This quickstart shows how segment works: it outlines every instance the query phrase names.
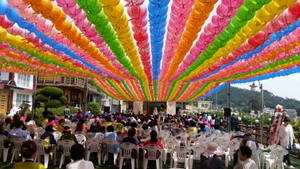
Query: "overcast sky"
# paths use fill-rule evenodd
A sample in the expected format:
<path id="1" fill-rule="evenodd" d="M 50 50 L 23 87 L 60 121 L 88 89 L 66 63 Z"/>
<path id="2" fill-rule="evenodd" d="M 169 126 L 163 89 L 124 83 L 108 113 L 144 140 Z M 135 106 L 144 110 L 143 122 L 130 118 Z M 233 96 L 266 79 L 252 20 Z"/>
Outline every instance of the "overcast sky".
<path id="1" fill-rule="evenodd" d="M 287 76 L 278 77 L 271 79 L 260 81 L 263 85 L 263 89 L 266 90 L 267 90 L 275 95 L 285 98 L 292 98 L 296 99 L 300 101 L 300 75 L 299 73 L 295 73 L 297 74 L 294 74 Z M 243 83 L 239 84 L 232 84 L 232 86 L 247 89 L 251 90 L 250 89 L 249 85 L 253 84 L 251 83 Z M 255 81 L 256 85 L 256 86 L 258 86 L 258 81 Z M 255 91 L 259 91 L 259 88 L 257 87 Z"/>

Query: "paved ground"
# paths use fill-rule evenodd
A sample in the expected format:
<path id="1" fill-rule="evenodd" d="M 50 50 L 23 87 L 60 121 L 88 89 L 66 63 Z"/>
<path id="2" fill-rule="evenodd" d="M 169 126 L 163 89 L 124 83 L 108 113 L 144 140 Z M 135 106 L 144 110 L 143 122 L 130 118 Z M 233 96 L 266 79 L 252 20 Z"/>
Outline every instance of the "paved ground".
<path id="1" fill-rule="evenodd" d="M 102 168 L 111 169 L 117 169 L 117 167 L 113 165 L 112 156 L 110 156 L 108 162 L 107 160 L 106 164 L 100 164 L 99 166 L 96 159 L 92 159 L 93 162 L 96 169 L 104 169 Z M 0 169 L 11 169 L 15 163 L 11 163 L 5 162 L 7 163 L 1 162 L 0 163 Z M 292 163 L 294 167 L 300 169 L 300 158 L 299 160 L 296 156 L 292 155 Z M 199 161 L 194 161 L 193 168 L 194 169 L 201 169 L 201 167 L 199 165 Z M 58 164 L 55 166 L 54 167 L 53 163 L 50 163 L 48 168 L 51 169 L 59 169 Z M 131 169 L 130 161 L 126 161 L 127 165 L 126 163 L 123 169 Z M 167 164 L 162 168 L 167 169 L 171 168 L 169 166 L 170 162 L 168 158 Z M 233 168 L 232 164 L 232 160 L 229 164 L 229 165 L 228 169 L 232 169 Z M 142 160 L 139 160 L 139 168 L 142 168 Z M 12 158 L 8 157 L 8 161 L 10 161 L 10 159 Z M 149 168 L 153 169 L 156 167 L 150 167 Z M 21 157 L 17 160 L 21 161 Z M 177 166 L 183 168 L 183 164 L 182 166 Z M 64 166 L 61 168 L 65 168 L 65 164 Z M 142 157 L 139 158 L 142 159 Z M 68 162 L 68 157 L 67 160 Z M 1 160 L 2 162 L 2 159 Z"/>

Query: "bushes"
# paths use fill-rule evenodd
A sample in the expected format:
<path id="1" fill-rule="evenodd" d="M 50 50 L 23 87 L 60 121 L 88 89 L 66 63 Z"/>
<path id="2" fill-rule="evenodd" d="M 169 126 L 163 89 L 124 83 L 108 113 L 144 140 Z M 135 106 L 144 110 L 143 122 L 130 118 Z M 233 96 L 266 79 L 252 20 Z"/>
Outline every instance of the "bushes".
<path id="1" fill-rule="evenodd" d="M 63 104 L 66 104 L 68 100 L 67 99 L 65 96 L 61 96 L 58 100 Z"/>
<path id="2" fill-rule="evenodd" d="M 62 105 L 60 101 L 58 100 L 51 100 L 46 103 L 45 104 L 46 107 L 57 108 L 61 107 Z"/>
<path id="3" fill-rule="evenodd" d="M 97 114 L 101 113 L 100 110 L 100 105 L 98 103 L 94 102 L 90 102 L 87 106 L 87 109 L 91 111 L 92 114 Z"/>
<path id="4" fill-rule="evenodd" d="M 41 94 L 38 94 L 36 97 L 36 99 L 41 101 L 42 102 L 48 102 L 49 100 L 49 98 Z"/>
<path id="5" fill-rule="evenodd" d="M 44 110 L 45 112 L 48 111 L 48 108 L 57 108 L 61 106 L 66 103 L 67 103 L 67 99 L 64 95 L 63 97 L 63 91 L 60 89 L 56 87 L 45 87 L 43 88 L 38 90 L 36 93 L 37 96 L 36 97 L 37 100 L 40 100 L 41 103 L 43 103 Z"/>
<path id="6" fill-rule="evenodd" d="M 43 91 L 40 91 L 40 95 L 41 94 L 45 96 L 49 96 L 50 99 L 57 99 L 63 95 L 63 91 L 60 89 L 56 87 L 46 87 L 41 90 Z"/>
<path id="7" fill-rule="evenodd" d="M 67 107 L 63 106 L 62 107 L 56 108 L 48 108 L 48 111 L 52 113 L 55 116 L 64 116 L 64 112 L 63 114 L 65 108 Z M 44 111 L 44 109 L 42 108 L 37 108 L 35 112 L 35 115 L 39 117 L 43 115 L 42 114 Z M 76 114 L 78 110 L 77 108 L 69 106 L 69 107 L 71 114 Z"/>

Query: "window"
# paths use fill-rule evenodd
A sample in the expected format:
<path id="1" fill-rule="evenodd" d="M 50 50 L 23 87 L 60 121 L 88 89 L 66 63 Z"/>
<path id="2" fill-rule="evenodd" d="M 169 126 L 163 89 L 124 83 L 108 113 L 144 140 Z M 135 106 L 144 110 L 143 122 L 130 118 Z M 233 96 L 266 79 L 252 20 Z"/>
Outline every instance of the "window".
<path id="1" fill-rule="evenodd" d="M 30 82 L 30 75 L 18 74 L 18 83 L 17 81 L 18 86 L 25 87 L 31 87 L 29 86 Z"/>
<path id="2" fill-rule="evenodd" d="M 16 105 L 18 107 L 23 104 L 24 101 L 29 101 L 29 95 L 25 94 L 17 94 Z"/>

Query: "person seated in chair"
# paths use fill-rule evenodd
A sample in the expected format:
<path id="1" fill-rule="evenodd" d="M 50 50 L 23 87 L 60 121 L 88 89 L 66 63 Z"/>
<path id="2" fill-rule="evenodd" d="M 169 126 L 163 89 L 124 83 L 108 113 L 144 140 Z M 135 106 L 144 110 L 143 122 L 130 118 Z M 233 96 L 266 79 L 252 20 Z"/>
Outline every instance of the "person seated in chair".
<path id="1" fill-rule="evenodd" d="M 26 140 L 30 140 L 31 138 L 31 136 L 24 130 L 23 129 L 24 124 L 23 121 L 19 121 L 15 122 L 15 128 L 9 132 L 8 136 L 9 140 L 11 137 L 22 137 Z"/>
<path id="2" fill-rule="evenodd" d="M 217 144 L 218 143 L 211 142 L 207 144 L 207 149 L 201 154 L 200 159 L 200 163 L 201 169 L 223 169 L 223 165 L 221 160 L 220 160 L 218 156 L 225 154 L 221 150 Z"/>
<path id="3" fill-rule="evenodd" d="M 134 128 L 130 128 L 128 131 L 128 137 L 123 138 L 123 141 L 122 139 L 121 143 L 126 142 L 132 143 L 136 145 L 138 145 L 139 141 L 136 139 L 134 137 L 136 133 L 136 130 Z"/>
<path id="4" fill-rule="evenodd" d="M 39 163 L 35 163 L 34 160 L 36 156 L 37 147 L 35 143 L 32 141 L 27 141 L 22 144 L 20 152 L 22 157 L 26 160 L 25 161 L 17 163 L 13 166 L 13 169 L 46 169 L 43 164 Z"/>
<path id="5" fill-rule="evenodd" d="M 251 149 L 247 146 L 240 146 L 238 154 L 240 160 L 234 167 L 234 169 L 258 169 L 257 165 L 251 158 L 252 153 Z"/>
<path id="6" fill-rule="evenodd" d="M 71 134 L 71 130 L 70 127 L 66 126 L 64 128 L 63 134 L 60 139 L 61 140 L 70 140 L 76 142 L 74 143 L 78 143 L 78 142 L 74 134 Z"/>
<path id="7" fill-rule="evenodd" d="M 45 133 L 42 134 L 40 138 L 44 140 L 52 145 L 56 145 L 57 144 L 55 139 L 52 133 L 54 130 L 53 131 L 53 127 L 52 125 L 48 125 L 45 129 Z M 52 154 L 52 149 L 51 145 L 50 147 L 45 145 L 45 151 L 46 153 L 50 153 L 51 156 Z"/>
<path id="8" fill-rule="evenodd" d="M 70 152 L 70 157 L 74 161 L 66 165 L 66 169 L 94 169 L 94 167 L 93 162 L 84 160 L 85 155 L 85 151 L 86 151 L 83 146 L 84 145 L 79 144 L 75 144 L 71 147 Z"/>
<path id="9" fill-rule="evenodd" d="M 118 137 L 116 133 L 114 131 L 114 127 L 111 125 L 107 126 L 107 130 L 106 128 L 107 131 L 104 135 L 104 139 L 107 138 L 111 138 L 118 141 Z"/>

